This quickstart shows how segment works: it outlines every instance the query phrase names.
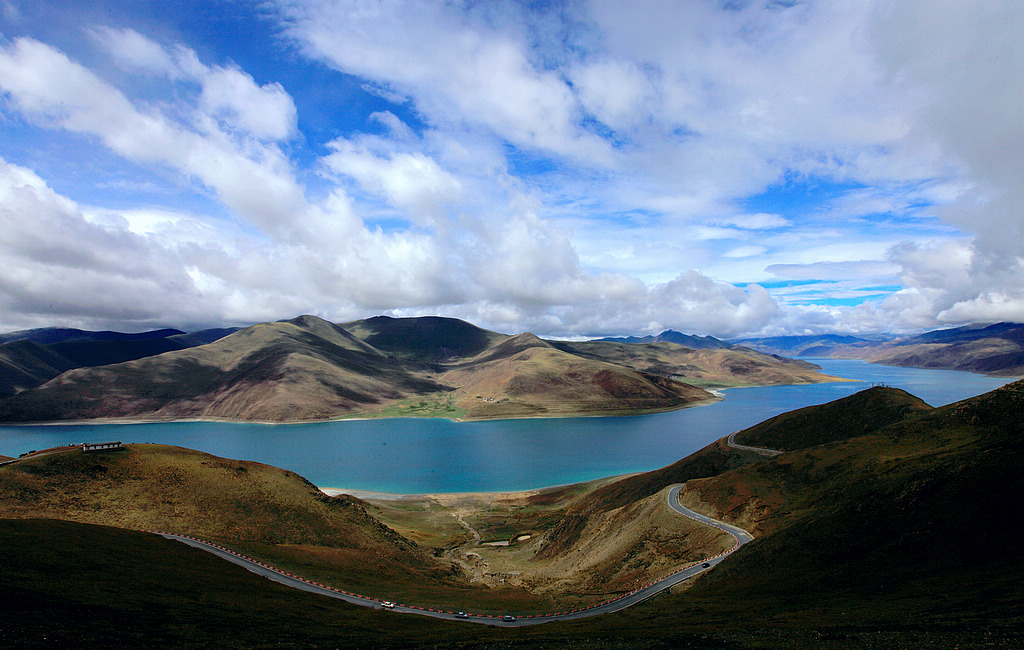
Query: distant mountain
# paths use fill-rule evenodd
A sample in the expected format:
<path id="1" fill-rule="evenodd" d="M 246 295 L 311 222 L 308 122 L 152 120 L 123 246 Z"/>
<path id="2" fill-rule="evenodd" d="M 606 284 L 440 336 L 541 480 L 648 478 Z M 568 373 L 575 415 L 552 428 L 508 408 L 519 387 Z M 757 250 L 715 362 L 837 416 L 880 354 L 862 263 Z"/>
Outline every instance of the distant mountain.
<path id="1" fill-rule="evenodd" d="M 186 333 L 175 329 L 164 329 L 138 333 L 124 333 L 109 331 L 89 331 L 70 328 L 42 328 L 38 329 L 24 330 L 0 334 L 0 344 L 12 341 L 26 340 L 43 345 L 80 341 L 132 341 L 163 338 Z"/>
<path id="2" fill-rule="evenodd" d="M 574 344 L 544 341 L 529 333 L 509 337 L 453 318 L 373 318 L 337 325 L 312 316 L 303 316 L 287 321 L 254 325 L 208 343 L 105 365 L 73 368 L 30 390 L 24 390 L 27 379 L 19 379 L 18 393 L 0 401 L 0 421 L 33 421 L 106 418 L 221 418 L 235 420 L 297 421 L 353 415 L 434 416 L 475 419 L 484 418 L 618 413 L 671 409 L 714 398 L 689 381 L 706 386 L 829 381 L 810 364 L 746 350 L 709 349 L 695 350 L 672 343 L 630 344 L 593 342 Z M 88 341 L 47 361 L 42 351 L 35 350 L 37 368 L 22 373 L 37 380 L 59 370 L 58 362 L 76 364 L 101 358 L 102 342 Z M 148 344 L 184 345 L 183 335 L 173 335 Z M 96 352 L 96 359 L 87 359 L 87 352 Z M 117 350 L 129 350 L 124 341 Z"/>
<path id="3" fill-rule="evenodd" d="M 209 329 L 188 333 L 177 334 L 168 337 L 168 339 L 178 342 L 184 347 L 194 347 L 211 343 L 238 331 L 243 328 L 237 327 L 230 328 L 219 328 Z"/>
<path id="4" fill-rule="evenodd" d="M 1004 322 L 993 324 L 984 324 L 932 331 L 905 338 L 868 339 L 831 335 L 820 335 L 736 340 L 732 342 L 764 351 L 787 355 L 815 357 L 864 359 L 879 364 L 910 367 L 952 369 L 1009 377 L 1024 376 L 1024 324 Z"/>
<path id="5" fill-rule="evenodd" d="M 288 322 L 253 325 L 212 343 L 115 365 L 74 369 L 39 387 L 0 401 L 0 420 L 43 420 L 148 417 L 284 421 L 327 418 L 387 399 L 395 399 L 418 393 L 442 391 L 447 388 L 427 378 L 419 367 L 392 361 L 339 327 L 313 317 L 301 317 Z"/>
<path id="6" fill-rule="evenodd" d="M 867 349 L 880 345 L 887 339 L 868 339 L 847 335 L 802 335 L 771 337 L 739 339 L 732 340 L 731 343 L 770 353 L 803 357 L 829 357 L 838 350 Z"/>
<path id="7" fill-rule="evenodd" d="M 658 375 L 616 364 L 593 360 L 561 350 L 529 333 L 524 333 L 502 340 L 463 363 L 452 366 L 442 377 L 458 389 L 455 394 L 456 404 L 466 409 L 469 416 L 492 418 L 563 415 L 582 413 L 620 412 L 672 408 L 691 403 L 711 400 L 712 396 L 701 389 Z"/>
<path id="8" fill-rule="evenodd" d="M 637 344 L 666 342 L 679 344 L 692 349 L 726 349 L 732 347 L 730 344 L 710 336 L 687 335 L 673 330 L 665 330 L 660 335 L 639 337 L 632 336 L 624 337 L 609 337 L 600 339 L 596 341 L 607 342 Z"/>
<path id="9" fill-rule="evenodd" d="M 30 340 L 16 340 L 0 345 L 0 397 L 12 395 L 20 391 L 40 385 L 66 371 L 76 367 L 71 361 Z"/>
<path id="10" fill-rule="evenodd" d="M 474 356 L 506 336 L 483 329 L 462 320 L 439 317 L 395 318 L 378 316 L 368 319 L 343 323 L 341 327 L 358 337 L 374 348 L 393 356 L 424 361 L 443 361 Z"/>
<path id="11" fill-rule="evenodd" d="M 935 343 L 954 343 L 974 341 L 991 338 L 999 338 L 1018 341 L 1024 341 L 1024 324 L 1009 322 L 1001 322 L 993 324 L 974 324 L 956 328 L 945 329 L 930 331 L 914 337 L 904 339 L 900 344 Z"/>
<path id="12" fill-rule="evenodd" d="M 1012 323 L 1001 323 L 989 326 L 960 328 L 930 332 L 897 342 L 891 347 L 878 350 L 871 358 L 873 362 L 897 366 L 961 370 L 1008 377 L 1024 376 L 1024 325 Z"/>
<path id="13" fill-rule="evenodd" d="M 812 383 L 837 379 L 820 374 L 820 366 L 805 361 L 772 355 L 742 347 L 696 349 L 674 343 L 620 343 L 600 341 L 574 342 L 555 341 L 551 344 L 564 351 L 595 360 L 623 365 L 639 370 L 674 378 L 705 387 L 716 387 Z"/>
<path id="14" fill-rule="evenodd" d="M 213 342 L 239 328 L 208 330 L 187 334 L 175 329 L 166 329 L 130 334 L 108 331 L 95 332 L 68 328 L 43 328 L 0 335 L 0 359 L 0 398 L 43 384 L 69 369 L 115 364 Z"/>

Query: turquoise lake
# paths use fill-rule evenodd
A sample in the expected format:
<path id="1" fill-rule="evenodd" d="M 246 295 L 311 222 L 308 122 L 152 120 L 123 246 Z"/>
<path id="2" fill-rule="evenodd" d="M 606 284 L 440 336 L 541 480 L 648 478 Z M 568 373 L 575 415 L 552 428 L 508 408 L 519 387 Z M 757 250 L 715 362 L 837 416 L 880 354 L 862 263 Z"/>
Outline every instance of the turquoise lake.
<path id="1" fill-rule="evenodd" d="M 201 422 L 83 425 L 38 425 L 0 427 L 0 454 L 16 456 L 23 452 L 72 443 L 112 441 L 171 444 L 205 451 L 222 457 L 257 461 L 295 471 L 319 486 L 397 493 L 504 491 L 537 488 L 659 468 L 677 461 L 719 438 L 783 412 L 844 397 L 876 383 L 902 388 L 936 407 L 984 393 L 1013 380 L 960 372 L 889 367 L 851 360 L 813 359 L 826 373 L 858 381 L 808 385 L 728 389 L 722 402 L 673 412 L 641 416 L 510 420 L 464 423 L 433 419 L 391 419 L 279 425 Z"/>

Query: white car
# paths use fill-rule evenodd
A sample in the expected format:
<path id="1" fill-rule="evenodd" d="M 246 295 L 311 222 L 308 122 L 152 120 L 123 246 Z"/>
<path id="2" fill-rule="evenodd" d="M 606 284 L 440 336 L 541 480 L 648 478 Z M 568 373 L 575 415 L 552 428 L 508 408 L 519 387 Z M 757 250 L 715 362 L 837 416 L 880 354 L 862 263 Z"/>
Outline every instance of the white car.
<path id="1" fill-rule="evenodd" d="M 381 604 L 382 607 L 387 609 L 391 609 L 395 607 L 395 603 L 391 601 L 383 601 Z"/>

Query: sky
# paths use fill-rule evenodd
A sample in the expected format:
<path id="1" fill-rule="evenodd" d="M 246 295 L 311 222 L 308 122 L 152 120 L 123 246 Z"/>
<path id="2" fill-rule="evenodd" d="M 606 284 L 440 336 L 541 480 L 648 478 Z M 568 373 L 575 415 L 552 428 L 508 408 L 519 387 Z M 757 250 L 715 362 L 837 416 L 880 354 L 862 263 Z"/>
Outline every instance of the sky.
<path id="1" fill-rule="evenodd" d="M 499 332 L 571 338 L 678 331 L 726 337 L 832 333 L 908 333 L 972 323 L 1024 318 L 1024 2 L 937 0 L 466 1 L 416 2 L 317 0 L 0 0 L 0 331 L 52 326 L 139 331 L 164 326 L 188 330 L 279 320 L 307 313 L 340 322 L 376 315 L 457 317 Z"/>

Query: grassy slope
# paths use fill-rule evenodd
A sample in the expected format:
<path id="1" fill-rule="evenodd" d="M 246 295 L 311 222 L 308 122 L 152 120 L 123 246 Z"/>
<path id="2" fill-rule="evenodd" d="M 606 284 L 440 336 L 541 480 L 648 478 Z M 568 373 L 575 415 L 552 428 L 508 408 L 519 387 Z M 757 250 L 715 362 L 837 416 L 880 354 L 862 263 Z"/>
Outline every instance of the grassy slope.
<path id="1" fill-rule="evenodd" d="M 27 460 L 0 468 L 0 517 L 15 518 L 46 517 L 139 530 L 161 530 L 220 540 L 237 547 L 261 549 L 266 556 L 294 564 L 308 563 L 309 557 L 330 555 L 326 577 L 352 587 L 399 588 L 411 581 L 458 586 L 448 567 L 433 560 L 418 547 L 369 515 L 361 504 L 347 497 L 329 498 L 303 478 L 291 472 L 253 462 L 228 460 L 186 449 L 157 445 L 131 445 L 127 452 L 88 454 L 77 451 Z"/>
<path id="2" fill-rule="evenodd" d="M 738 433 L 735 438 L 736 443 L 751 446 L 788 451 L 799 449 L 864 435 L 917 414 L 929 411 L 931 407 L 918 398 L 900 389 L 885 387 L 874 387 L 826 404 L 799 409 L 781 414 Z"/>
<path id="3" fill-rule="evenodd" d="M 470 647 L 686 647 L 1018 647 L 1023 639 L 1022 542 L 1005 530 L 1024 488 L 1022 426 L 1024 411 L 1024 383 L 1018 382 L 986 395 L 905 419 L 871 434 L 757 461 L 706 480 L 690 480 L 689 502 L 760 530 L 760 537 L 681 595 L 663 596 L 623 613 L 578 622 L 511 631 L 491 631 L 438 625 L 407 617 L 391 618 L 372 643 L 382 647 L 407 644 Z M 282 645 L 282 638 L 301 644 L 326 643 L 326 634 L 338 645 L 359 645 L 371 612 L 355 612 L 312 603 L 289 624 L 282 618 L 294 611 L 287 598 L 271 613 L 261 613 L 261 629 L 243 630 L 258 588 L 231 600 L 214 581 L 203 596 L 242 605 L 218 608 L 209 621 L 177 626 L 171 636 L 242 645 Z M 27 552 L 18 555 L 19 574 L 4 576 L 19 608 L 25 602 L 79 630 L 96 631 L 65 610 L 68 585 L 53 585 L 43 577 L 66 556 L 66 549 L 44 551 L 74 541 L 46 533 L 28 545 L 43 554 L 34 560 Z M 121 605 L 155 626 L 157 622 L 145 609 L 157 586 L 147 583 Z M 128 562 L 123 546 L 92 542 L 88 549 L 111 565 Z M 160 611 L 173 625 L 195 613 L 183 597 Z M 728 451 L 713 446 L 701 453 L 710 470 L 729 464 L 719 457 Z M 88 591 L 95 592 L 107 573 L 92 574 Z M 329 610 L 331 622 L 314 626 L 315 613 Z M 18 617 L 19 631 L 36 624 L 32 618 Z M 106 607 L 111 586 L 93 601 Z M 239 637 L 210 636 L 237 629 Z M 105 631 L 114 637 L 128 633 L 119 628 Z M 35 628 L 24 632 L 37 640 L 42 633 Z M 272 643 L 262 633 L 281 635 Z M 753 500 L 764 508 L 744 507 Z"/>
<path id="4" fill-rule="evenodd" d="M 686 563 L 713 555 L 731 545 L 732 538 L 673 513 L 668 507 L 665 491 L 615 509 L 610 509 L 579 521 L 573 544 L 566 545 L 556 538 L 567 508 L 610 479 L 596 482 L 529 492 L 493 495 L 475 494 L 428 495 L 370 501 L 371 513 L 406 536 L 433 547 L 466 568 L 474 580 L 492 587 L 517 585 L 548 598 L 548 611 L 588 606 L 631 591 L 636 585 L 660 578 Z M 544 552 L 553 546 L 560 548 L 556 554 Z M 498 541 L 506 544 L 498 546 L 487 543 Z"/>
<path id="5" fill-rule="evenodd" d="M 572 606 L 593 604 L 608 594 L 629 591 L 635 578 L 647 580 L 686 558 L 704 557 L 715 539 L 676 517 L 650 518 L 649 514 L 664 506 L 664 499 L 614 515 L 615 541 L 589 539 L 591 548 L 577 548 L 557 566 L 545 567 L 544 575 L 524 582 L 491 581 L 490 587 L 472 583 L 434 548 L 419 546 L 380 522 L 361 501 L 348 497 L 329 498 L 296 474 L 257 463 L 227 460 L 196 451 L 160 445 L 129 445 L 129 451 L 87 455 L 79 450 L 26 460 L 0 468 L 0 518 L 50 518 L 139 530 L 163 530 L 214 539 L 305 576 L 363 594 L 426 605 L 442 605 L 480 611 L 551 611 L 561 603 L 560 594 L 570 589 Z M 484 513 L 489 520 L 480 530 L 497 534 L 495 513 Z M 628 566 L 611 556 L 633 559 Z M 666 544 L 676 550 L 662 552 Z M 537 571 L 536 565 L 521 568 Z"/>
<path id="6" fill-rule="evenodd" d="M 199 550 L 149 534 L 104 527 L 49 520 L 0 520 L 0 567 L 0 623 L 4 647 L 246 647 L 401 647 L 455 638 L 454 626 L 416 617 L 395 625 L 395 616 L 296 591 L 261 578 Z M 470 640 L 478 636 L 478 630 L 461 628 L 459 635 Z"/>
<path id="7" fill-rule="evenodd" d="M 693 590 L 715 600 L 724 608 L 744 609 L 754 616 L 793 623 L 903 623 L 942 624 L 958 622 L 1024 623 L 1024 588 L 1018 578 L 1024 573 L 1024 543 L 1007 529 L 1024 488 L 1024 382 L 1017 382 L 987 394 L 894 423 L 870 435 L 795 452 L 691 484 L 684 501 L 766 534 Z"/>

